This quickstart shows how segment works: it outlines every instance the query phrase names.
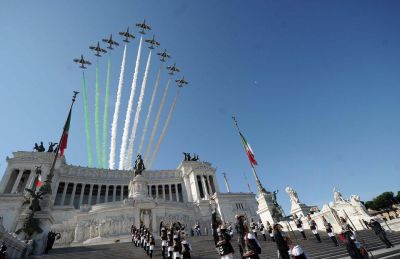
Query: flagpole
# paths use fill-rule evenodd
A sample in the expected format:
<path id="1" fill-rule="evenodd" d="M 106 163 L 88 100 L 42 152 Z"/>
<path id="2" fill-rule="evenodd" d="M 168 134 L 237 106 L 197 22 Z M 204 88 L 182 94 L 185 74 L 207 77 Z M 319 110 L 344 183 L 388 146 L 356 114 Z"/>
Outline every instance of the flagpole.
<path id="1" fill-rule="evenodd" d="M 251 166 L 253 174 L 255 178 L 258 191 L 259 195 L 261 193 L 268 193 L 262 185 L 258 177 L 257 173 L 253 164 L 252 164 L 249 159 L 249 162 Z M 241 132 L 240 130 L 237 122 L 235 116 L 232 116 L 232 118 L 236 127 L 240 136 Z"/>
<path id="2" fill-rule="evenodd" d="M 61 143 L 63 143 L 64 133 L 64 129 L 63 127 L 63 132 L 61 135 L 59 143 L 58 141 L 58 146 L 56 150 L 54 158 L 49 173 L 46 178 L 44 185 L 40 188 L 40 191 L 44 192 L 47 194 L 52 194 L 51 183 L 52 183 L 52 179 L 54 175 L 54 171 L 56 162 L 58 157 Z M 72 99 L 72 102 L 68 114 L 70 114 L 72 110 L 76 97 L 79 92 L 75 91 L 74 92 Z"/>

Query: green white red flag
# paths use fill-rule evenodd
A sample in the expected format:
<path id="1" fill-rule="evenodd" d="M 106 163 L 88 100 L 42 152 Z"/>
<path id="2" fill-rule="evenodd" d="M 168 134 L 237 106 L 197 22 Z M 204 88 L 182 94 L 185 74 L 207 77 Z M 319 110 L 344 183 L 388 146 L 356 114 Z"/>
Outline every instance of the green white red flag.
<path id="1" fill-rule="evenodd" d="M 60 157 L 61 156 L 63 156 L 64 152 L 64 151 L 67 147 L 68 137 L 69 132 L 70 124 L 71 117 L 72 107 L 71 108 L 68 115 L 67 119 L 64 126 L 63 132 L 59 146 Z"/>
<path id="2" fill-rule="evenodd" d="M 250 146 L 244 137 L 241 133 L 239 130 L 239 133 L 244 147 L 249 160 L 252 166 L 257 165 L 257 161 L 255 160 L 254 153 Z"/>

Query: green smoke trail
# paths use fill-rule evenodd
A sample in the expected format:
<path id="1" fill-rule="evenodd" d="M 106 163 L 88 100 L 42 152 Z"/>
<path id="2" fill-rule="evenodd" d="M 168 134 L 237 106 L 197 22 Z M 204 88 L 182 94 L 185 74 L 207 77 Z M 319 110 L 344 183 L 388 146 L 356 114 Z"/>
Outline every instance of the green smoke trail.
<path id="1" fill-rule="evenodd" d="M 110 76 L 111 60 L 111 56 L 110 54 L 108 60 L 107 77 L 106 86 L 105 103 L 104 107 L 103 124 L 103 132 L 102 151 L 102 166 L 103 168 L 107 168 L 106 162 L 106 158 L 108 130 L 108 114 L 109 104 L 110 84 Z"/>
<path id="2" fill-rule="evenodd" d="M 102 167 L 101 147 L 100 131 L 99 118 L 99 96 L 100 92 L 99 81 L 99 59 L 97 58 L 96 70 L 96 74 L 95 93 L 95 129 L 96 145 L 97 165 L 98 167 Z"/>
<path id="3" fill-rule="evenodd" d="M 87 90 L 85 76 L 84 71 L 83 73 L 83 96 L 84 110 L 85 128 L 86 140 L 87 144 L 88 160 L 88 166 L 91 167 L 92 167 L 92 149 L 90 132 L 89 121 L 88 107 L 87 94 Z"/>

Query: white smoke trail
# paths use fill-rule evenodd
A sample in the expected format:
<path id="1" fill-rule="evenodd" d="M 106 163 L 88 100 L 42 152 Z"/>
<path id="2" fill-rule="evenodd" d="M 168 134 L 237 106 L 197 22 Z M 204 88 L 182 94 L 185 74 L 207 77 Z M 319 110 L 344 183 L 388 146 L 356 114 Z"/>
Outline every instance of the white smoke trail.
<path id="1" fill-rule="evenodd" d="M 147 61 L 143 79 L 141 87 L 141 90 L 134 119 L 133 125 L 130 138 L 129 141 L 129 145 L 127 155 L 125 159 L 125 169 L 130 169 L 132 165 L 132 160 L 134 144 L 135 139 L 139 120 L 142 107 L 143 99 L 145 90 L 147 83 L 148 74 L 150 65 L 151 55 L 151 51 L 149 51 L 149 53 Z"/>
<path id="2" fill-rule="evenodd" d="M 111 135 L 111 139 L 109 161 L 109 168 L 111 169 L 115 169 L 115 163 L 116 145 L 116 141 L 118 122 L 119 111 L 120 109 L 122 91 L 124 78 L 124 73 L 126 61 L 126 54 L 127 44 L 125 44 L 123 54 L 121 67 L 119 79 L 117 94 L 116 99 L 115 108 L 113 117 Z"/>
<path id="3" fill-rule="evenodd" d="M 152 169 L 151 168 L 155 159 L 157 155 L 161 144 L 165 135 L 166 131 L 171 119 L 173 113 L 179 96 L 180 90 L 179 92 L 179 88 L 175 96 L 173 103 L 169 112 L 167 118 L 165 122 L 161 133 L 157 143 L 155 149 L 148 167 L 148 169 Z"/>
<path id="4" fill-rule="evenodd" d="M 138 154 L 141 154 L 141 152 L 144 141 L 147 131 L 147 129 L 151 114 L 155 97 L 159 83 L 161 72 L 162 66 L 160 66 L 155 84 L 153 90 L 150 103 L 144 126 L 142 132 L 142 134 L 140 142 L 138 149 Z"/>
<path id="5" fill-rule="evenodd" d="M 120 152 L 119 169 L 122 170 L 125 162 L 126 150 L 127 145 L 128 141 L 129 128 L 134 98 L 136 86 L 137 85 L 138 73 L 140 61 L 142 42 L 142 38 L 141 36 L 140 40 L 137 57 L 135 67 L 133 78 L 129 100 L 127 110 L 124 127 Z"/>
<path id="6" fill-rule="evenodd" d="M 156 117 L 155 122 L 150 135 L 149 141 L 146 152 L 144 161 L 145 165 L 148 160 L 152 146 L 154 140 L 155 134 L 157 130 L 161 113 L 163 109 L 164 104 L 166 99 L 171 80 L 170 78 L 167 82 L 160 104 Z"/>

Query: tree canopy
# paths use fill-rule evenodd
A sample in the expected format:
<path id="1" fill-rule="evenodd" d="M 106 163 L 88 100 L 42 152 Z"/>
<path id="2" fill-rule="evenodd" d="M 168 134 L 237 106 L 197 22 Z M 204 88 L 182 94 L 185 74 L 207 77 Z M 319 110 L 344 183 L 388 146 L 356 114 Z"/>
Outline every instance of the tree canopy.
<path id="1" fill-rule="evenodd" d="M 365 202 L 365 205 L 367 209 L 378 210 L 390 209 L 395 204 L 396 204 L 400 203 L 400 191 L 398 191 L 396 196 L 395 197 L 393 192 L 384 192 L 370 201 Z"/>

